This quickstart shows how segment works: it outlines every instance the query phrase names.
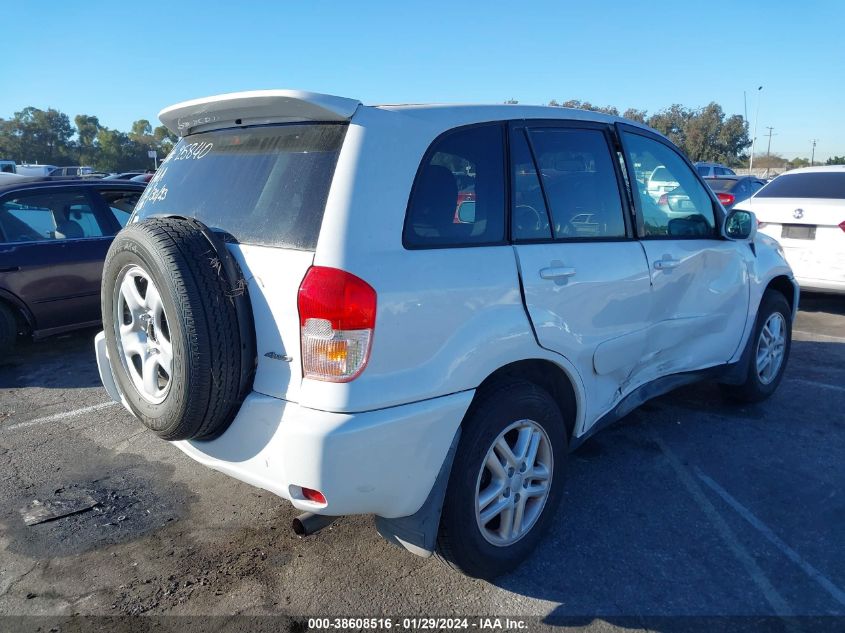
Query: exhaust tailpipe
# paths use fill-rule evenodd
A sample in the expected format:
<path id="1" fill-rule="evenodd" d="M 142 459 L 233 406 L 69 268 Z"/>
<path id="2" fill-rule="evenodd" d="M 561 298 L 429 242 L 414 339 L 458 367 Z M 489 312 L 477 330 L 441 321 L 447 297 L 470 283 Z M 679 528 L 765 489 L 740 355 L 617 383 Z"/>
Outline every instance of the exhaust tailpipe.
<path id="1" fill-rule="evenodd" d="M 339 518 L 335 516 L 327 516 L 315 514 L 310 512 L 306 512 L 296 517 L 292 523 L 292 528 L 295 534 L 301 537 L 308 536 L 316 533 L 325 527 L 329 526 Z"/>

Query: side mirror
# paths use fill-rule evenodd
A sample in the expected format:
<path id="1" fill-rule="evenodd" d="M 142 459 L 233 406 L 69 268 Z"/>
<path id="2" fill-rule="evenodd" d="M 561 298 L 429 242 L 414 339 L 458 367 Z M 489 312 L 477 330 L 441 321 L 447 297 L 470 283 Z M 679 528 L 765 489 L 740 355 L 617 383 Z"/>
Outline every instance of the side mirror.
<path id="1" fill-rule="evenodd" d="M 729 212 L 725 220 L 724 229 L 724 233 L 725 237 L 735 240 L 752 240 L 756 234 L 758 223 L 754 212 L 739 209 L 735 209 Z"/>

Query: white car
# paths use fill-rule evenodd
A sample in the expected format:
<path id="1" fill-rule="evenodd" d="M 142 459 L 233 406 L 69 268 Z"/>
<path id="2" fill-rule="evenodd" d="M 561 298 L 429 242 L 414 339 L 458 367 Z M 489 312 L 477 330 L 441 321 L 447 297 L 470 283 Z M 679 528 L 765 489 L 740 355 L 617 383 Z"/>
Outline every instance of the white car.
<path id="1" fill-rule="evenodd" d="M 826 292 L 845 293 L 845 166 L 820 166 L 792 170 L 777 177 L 760 190 L 751 198 L 737 205 L 741 208 L 754 211 L 758 219 L 761 231 L 779 241 L 802 289 Z"/>
<path id="2" fill-rule="evenodd" d="M 648 177 L 646 185 L 648 193 L 654 201 L 658 201 L 662 196 L 678 188 L 679 184 L 673 175 L 666 167 L 661 165 L 655 168 Z"/>
<path id="3" fill-rule="evenodd" d="M 775 391 L 787 361 L 798 294 L 791 272 L 772 240 L 757 234 L 753 213 L 728 215 L 675 145 L 644 126 L 594 112 L 527 106 L 366 106 L 354 99 L 282 90 L 229 94 L 177 104 L 160 112 L 161 121 L 182 139 L 163 163 L 107 255 L 103 277 L 104 332 L 96 337 L 97 359 L 105 389 L 150 429 L 201 463 L 283 497 L 304 514 L 294 522 L 298 533 L 312 532 L 342 514 L 373 514 L 382 536 L 422 556 L 435 551 L 467 574 L 489 578 L 510 570 L 529 554 L 556 515 L 564 484 L 567 454 L 597 430 L 652 398 L 693 380 L 716 378 L 734 398 L 758 401 Z M 690 196 L 688 215 L 643 222 L 644 190 L 628 191 L 635 161 L 662 165 Z M 472 192 L 473 213 L 458 213 Z M 627 178 L 615 147 L 622 146 Z"/>

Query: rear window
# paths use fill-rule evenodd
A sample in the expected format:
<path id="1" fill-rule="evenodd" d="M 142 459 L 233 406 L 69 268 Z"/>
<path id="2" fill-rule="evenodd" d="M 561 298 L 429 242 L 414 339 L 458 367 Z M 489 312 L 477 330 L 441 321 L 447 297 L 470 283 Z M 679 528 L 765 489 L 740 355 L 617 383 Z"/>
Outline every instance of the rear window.
<path id="1" fill-rule="evenodd" d="M 845 170 L 841 173 L 821 172 L 786 175 L 779 176 L 756 194 L 758 198 L 774 197 L 787 198 L 836 198 L 841 199 L 845 198 Z"/>
<path id="2" fill-rule="evenodd" d="M 732 179 L 721 179 L 713 178 L 705 181 L 714 192 L 730 192 L 735 188 L 740 181 Z"/>
<path id="3" fill-rule="evenodd" d="M 672 174 L 665 167 L 661 166 L 655 169 L 651 175 L 650 180 L 657 182 L 675 182 L 676 180 Z"/>
<path id="4" fill-rule="evenodd" d="M 309 123 L 232 129 L 192 135 L 180 141 L 159 168 L 135 207 L 138 219 L 164 214 L 174 214 L 196 218 L 213 229 L 222 230 L 240 243 L 311 250 L 315 248 L 335 167 L 347 128 L 347 124 Z"/>

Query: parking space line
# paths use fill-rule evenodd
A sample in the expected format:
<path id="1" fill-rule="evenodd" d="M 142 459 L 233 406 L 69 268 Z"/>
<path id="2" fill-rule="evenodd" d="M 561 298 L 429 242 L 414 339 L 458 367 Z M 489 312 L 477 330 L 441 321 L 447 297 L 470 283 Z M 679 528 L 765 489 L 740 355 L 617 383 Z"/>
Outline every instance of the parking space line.
<path id="1" fill-rule="evenodd" d="M 74 410 L 18 423 L 6 426 L 0 426 L 0 430 L 14 430 L 62 420 L 75 417 L 116 405 L 118 403 L 109 401 Z"/>
<path id="2" fill-rule="evenodd" d="M 686 468 L 653 428 L 649 427 L 650 433 L 679 479 L 702 511 L 710 521 L 730 550 L 746 570 L 777 616 L 786 617 L 794 615 L 793 611 L 786 601 L 779 593 L 748 551 L 744 548 L 719 512 L 706 496 L 703 490 Z"/>
<path id="3" fill-rule="evenodd" d="M 812 387 L 819 387 L 841 392 L 845 393 L 845 387 L 840 386 L 821 382 L 803 379 L 791 378 L 790 377 L 789 382 L 793 383 L 797 383 Z"/>
<path id="4" fill-rule="evenodd" d="M 837 586 L 803 558 L 780 538 L 766 525 L 726 491 L 717 483 L 694 466 L 693 470 L 697 477 L 735 510 L 743 518 L 760 532 L 785 555 L 796 564 L 811 578 L 826 590 L 836 601 L 845 607 L 845 592 Z"/>

